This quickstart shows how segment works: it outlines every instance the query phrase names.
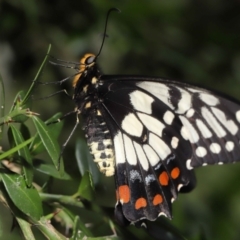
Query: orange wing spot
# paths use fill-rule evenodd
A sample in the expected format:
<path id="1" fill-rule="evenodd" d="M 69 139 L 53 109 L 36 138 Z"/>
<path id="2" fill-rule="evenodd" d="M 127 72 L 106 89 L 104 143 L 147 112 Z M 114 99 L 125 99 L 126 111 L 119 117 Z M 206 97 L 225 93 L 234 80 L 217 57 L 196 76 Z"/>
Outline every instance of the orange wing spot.
<path id="1" fill-rule="evenodd" d="M 139 209 L 147 206 L 147 202 L 145 198 L 142 197 L 138 199 L 137 200 L 135 204 L 135 209 L 138 210 Z"/>
<path id="2" fill-rule="evenodd" d="M 155 206 L 162 203 L 163 202 L 163 198 L 160 194 L 156 194 L 154 198 L 153 199 L 153 205 Z"/>
<path id="3" fill-rule="evenodd" d="M 78 74 L 74 77 L 73 82 L 72 84 L 74 88 L 75 88 L 78 82 L 79 81 L 82 74 L 85 70 L 86 68 L 86 64 L 85 62 L 88 57 L 92 57 L 93 55 L 93 57 L 96 55 L 89 53 L 85 54 L 80 60 L 79 69 L 79 74 Z"/>
<path id="4" fill-rule="evenodd" d="M 159 179 L 159 181 L 161 185 L 166 186 L 167 186 L 169 181 L 169 177 L 166 171 L 164 171 L 160 174 Z"/>
<path id="5" fill-rule="evenodd" d="M 178 178 L 180 174 L 180 169 L 177 167 L 176 167 L 172 169 L 171 173 L 171 177 L 174 179 Z"/>
<path id="6" fill-rule="evenodd" d="M 128 203 L 130 200 L 130 190 L 128 185 L 123 185 L 118 188 L 118 192 L 119 200 L 123 203 Z"/>

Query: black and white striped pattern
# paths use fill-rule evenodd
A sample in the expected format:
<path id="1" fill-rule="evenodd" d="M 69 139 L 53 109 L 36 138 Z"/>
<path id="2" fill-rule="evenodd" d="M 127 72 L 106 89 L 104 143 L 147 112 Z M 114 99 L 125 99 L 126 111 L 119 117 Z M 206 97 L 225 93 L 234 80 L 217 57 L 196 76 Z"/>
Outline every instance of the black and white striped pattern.
<path id="1" fill-rule="evenodd" d="M 171 218 L 171 204 L 177 197 L 178 192 L 191 190 L 195 184 L 193 168 L 210 164 L 222 164 L 240 161 L 240 103 L 234 100 L 230 100 L 210 91 L 183 83 L 159 78 L 154 78 L 133 76 L 101 75 L 96 64 L 96 57 L 92 54 L 87 54 L 81 60 L 81 71 L 73 83 L 75 90 L 73 98 L 76 103 L 78 112 L 82 114 L 84 122 L 84 128 L 89 147 L 95 161 L 98 165 L 101 172 L 108 176 L 115 175 L 117 199 L 115 214 L 120 223 L 135 223 L 145 219 L 154 220 L 161 215 Z"/>
<path id="2" fill-rule="evenodd" d="M 217 95 L 213 92 L 178 82 L 169 81 L 160 79 L 144 79 L 140 77 L 123 77 L 118 76 L 111 80 L 114 82 L 109 89 L 109 93 L 105 95 L 104 105 L 110 110 L 112 116 L 122 131 L 134 138 L 139 138 L 143 137 L 145 131 L 152 132 L 160 137 L 157 144 L 167 155 L 171 152 L 169 146 L 176 148 L 180 140 L 183 138 L 191 144 L 192 154 L 191 159 L 187 160 L 186 165 L 188 169 L 208 164 L 220 164 L 239 160 L 240 152 L 239 139 L 240 141 L 240 107 L 239 103 L 228 100 Z M 162 132 L 167 127 L 172 127 L 178 134 L 174 136 L 169 145 L 165 145 L 165 141 L 161 142 Z M 177 129 L 176 121 L 173 119 L 180 119 L 181 128 Z M 124 99 L 119 100 L 124 93 Z M 118 108 L 118 112 L 113 110 Z M 120 108 L 122 112 L 119 114 Z"/>

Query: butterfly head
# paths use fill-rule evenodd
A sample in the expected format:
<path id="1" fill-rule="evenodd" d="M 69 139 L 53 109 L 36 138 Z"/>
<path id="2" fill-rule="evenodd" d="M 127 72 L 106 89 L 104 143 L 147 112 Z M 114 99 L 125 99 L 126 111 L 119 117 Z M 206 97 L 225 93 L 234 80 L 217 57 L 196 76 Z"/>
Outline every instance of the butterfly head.
<path id="1" fill-rule="evenodd" d="M 75 88 L 77 84 L 82 78 L 82 77 L 86 77 L 92 70 L 96 65 L 96 59 L 97 59 L 96 55 L 91 53 L 86 53 L 80 60 L 80 64 L 79 73 L 74 77 L 73 82 L 73 87 Z"/>

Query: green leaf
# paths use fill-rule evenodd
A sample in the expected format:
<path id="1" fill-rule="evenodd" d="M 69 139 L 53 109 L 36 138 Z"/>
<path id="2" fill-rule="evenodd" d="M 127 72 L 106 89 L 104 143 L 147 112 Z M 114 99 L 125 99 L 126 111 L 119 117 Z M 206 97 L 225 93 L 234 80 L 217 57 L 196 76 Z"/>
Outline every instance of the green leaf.
<path id="1" fill-rule="evenodd" d="M 26 121 L 29 117 L 30 116 L 35 115 L 33 114 L 37 115 L 36 114 L 32 112 L 28 109 L 23 109 L 19 107 L 20 108 L 14 108 L 11 112 L 4 116 L 0 118 L 0 126 L 6 123 L 12 122 L 13 121 L 18 122 L 22 122 Z"/>
<path id="2" fill-rule="evenodd" d="M 61 130 L 63 126 L 63 121 L 52 124 L 48 125 L 49 124 L 49 123 L 57 121 L 62 115 L 61 113 L 58 113 L 56 114 L 46 121 L 45 120 L 45 124 L 49 126 L 46 127 L 48 128 L 50 133 L 52 136 L 53 137 L 57 139 L 60 134 Z M 41 140 L 39 135 L 37 134 L 35 137 L 33 142 L 31 143 L 30 148 L 31 154 L 35 156 L 36 155 L 44 151 L 45 149 L 45 148 L 42 141 Z"/>
<path id="3" fill-rule="evenodd" d="M 90 201 L 93 200 L 94 192 L 93 193 L 94 188 L 92 180 L 92 177 L 90 173 L 89 172 L 85 172 L 85 173 L 81 180 L 78 190 L 79 195 L 84 198 Z"/>
<path id="4" fill-rule="evenodd" d="M 14 101 L 9 113 L 8 116 L 12 118 L 11 119 L 17 122 L 23 122 L 27 120 L 28 119 L 27 112 L 26 110 L 31 108 L 31 102 L 29 102 L 23 106 L 22 105 L 22 101 L 25 95 L 26 95 L 26 91 L 24 90 L 20 90 L 22 91 L 19 91 L 14 99 Z M 23 108 L 26 111 L 22 112 Z"/>
<path id="5" fill-rule="evenodd" d="M 0 160 L 1 160 L 10 156 L 22 148 L 26 146 L 32 142 L 34 138 L 34 137 L 31 138 L 23 142 L 15 147 L 14 147 L 9 150 L 5 152 L 0 155 Z"/>
<path id="6" fill-rule="evenodd" d="M 56 139 L 51 134 L 48 128 L 44 122 L 42 120 L 35 116 L 32 117 L 35 126 L 43 144 L 48 153 L 54 164 L 57 169 L 60 169 L 60 173 L 63 174 L 63 169 L 62 158 L 60 158 L 60 148 Z"/>
<path id="7" fill-rule="evenodd" d="M 55 114 L 47 120 L 46 119 L 45 124 L 50 126 L 54 125 L 56 125 L 51 123 L 55 123 L 59 120 L 58 119 L 62 117 L 62 113 L 59 112 Z M 61 122 L 63 122 L 62 120 Z"/>
<path id="8" fill-rule="evenodd" d="M 21 218 L 17 217 L 16 218 L 16 219 L 22 231 L 24 238 L 27 239 L 35 240 L 35 238 L 32 231 L 32 224 L 31 224 L 25 220 Z"/>
<path id="9" fill-rule="evenodd" d="M 9 196 L 13 202 L 15 206 L 25 214 L 30 217 L 36 220 L 40 219 L 42 215 L 42 205 L 41 200 L 38 193 L 36 189 L 32 187 L 26 187 L 26 185 L 23 176 L 16 174 L 10 174 L 3 173 L 1 175 L 4 186 Z"/>
<path id="10" fill-rule="evenodd" d="M 84 175 L 86 171 L 90 172 L 93 178 L 93 181 L 95 185 L 99 182 L 100 178 L 100 172 L 96 165 L 97 164 L 93 162 L 93 159 L 91 155 L 90 154 L 89 149 L 86 143 L 86 140 L 82 137 L 83 138 L 79 138 L 76 143 L 76 151 L 75 153 L 79 169 L 82 176 L 84 176 Z"/>
<path id="11" fill-rule="evenodd" d="M 56 168 L 52 165 L 46 163 L 41 160 L 37 160 L 39 159 L 35 160 L 34 160 L 33 164 L 37 171 L 41 172 L 45 174 L 53 177 L 56 178 L 64 180 L 68 180 L 72 179 L 70 175 L 65 172 L 62 174 L 60 174 L 60 172 L 56 170 Z"/>
<path id="12" fill-rule="evenodd" d="M 26 161 L 24 162 L 22 162 L 23 170 L 27 186 L 31 186 L 33 178 L 32 160 L 29 150 L 27 146 L 24 147 L 18 150 L 18 154 L 21 158 L 22 159 Z M 10 125 L 10 127 L 15 144 L 15 145 L 19 145 L 20 144 L 25 141 L 24 140 L 23 137 L 21 133 L 14 125 Z"/>
<path id="13" fill-rule="evenodd" d="M 41 221 L 36 221 L 34 222 L 34 226 L 45 235 L 47 239 L 52 240 L 66 240 L 66 237 L 64 236 L 55 229 L 49 222 L 49 220 L 44 217 L 43 217 L 39 220 Z"/>
<path id="14" fill-rule="evenodd" d="M 4 115 L 5 109 L 5 92 L 4 87 L 3 80 L 1 76 L 1 73 L 0 75 L 0 117 L 1 119 Z M 4 125 L 0 125 L 0 139 L 2 138 L 2 134 Z"/>

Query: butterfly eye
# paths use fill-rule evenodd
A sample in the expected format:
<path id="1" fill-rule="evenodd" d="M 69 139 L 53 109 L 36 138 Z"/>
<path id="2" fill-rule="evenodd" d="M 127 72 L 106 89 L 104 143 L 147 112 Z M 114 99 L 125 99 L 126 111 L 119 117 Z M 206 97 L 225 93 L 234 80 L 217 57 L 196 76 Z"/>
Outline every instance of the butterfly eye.
<path id="1" fill-rule="evenodd" d="M 85 64 L 88 65 L 92 64 L 95 60 L 96 57 L 95 56 L 91 56 L 87 58 L 86 57 Z"/>

